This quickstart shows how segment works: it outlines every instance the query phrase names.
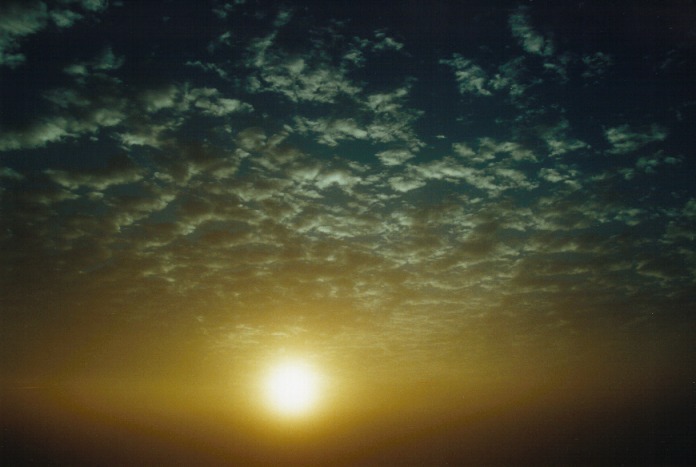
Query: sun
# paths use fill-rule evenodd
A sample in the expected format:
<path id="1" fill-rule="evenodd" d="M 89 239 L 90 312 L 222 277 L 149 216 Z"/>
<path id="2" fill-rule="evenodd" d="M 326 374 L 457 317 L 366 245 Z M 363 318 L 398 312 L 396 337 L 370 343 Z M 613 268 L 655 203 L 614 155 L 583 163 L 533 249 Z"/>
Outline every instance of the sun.
<path id="1" fill-rule="evenodd" d="M 282 415 L 289 416 L 298 416 L 309 413 L 314 407 L 318 401 L 320 389 L 320 377 L 314 368 L 306 362 L 299 360 L 284 360 L 272 367 L 266 376 L 264 383 L 265 394 L 266 400 L 272 410 Z"/>

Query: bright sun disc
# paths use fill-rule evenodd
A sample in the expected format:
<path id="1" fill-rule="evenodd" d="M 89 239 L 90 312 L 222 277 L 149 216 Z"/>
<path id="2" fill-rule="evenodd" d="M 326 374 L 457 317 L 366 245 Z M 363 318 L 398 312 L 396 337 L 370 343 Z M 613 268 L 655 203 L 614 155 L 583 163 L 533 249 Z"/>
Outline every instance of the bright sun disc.
<path id="1" fill-rule="evenodd" d="M 301 361 L 285 361 L 272 368 L 267 377 L 265 383 L 266 397 L 272 408 L 279 413 L 286 415 L 300 415 L 309 411 L 314 405 L 318 397 L 319 385 L 319 377 L 312 367 Z"/>

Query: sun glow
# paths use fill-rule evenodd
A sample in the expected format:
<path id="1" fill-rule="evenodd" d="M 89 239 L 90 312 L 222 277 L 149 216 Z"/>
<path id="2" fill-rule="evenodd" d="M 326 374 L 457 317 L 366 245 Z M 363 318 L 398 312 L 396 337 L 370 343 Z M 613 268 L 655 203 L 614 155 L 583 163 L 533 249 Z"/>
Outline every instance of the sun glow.
<path id="1" fill-rule="evenodd" d="M 287 360 L 276 364 L 268 373 L 264 383 L 266 399 L 271 409 L 283 415 L 298 416 L 307 413 L 313 409 L 319 397 L 320 381 L 318 373 L 307 363 L 297 360 Z"/>

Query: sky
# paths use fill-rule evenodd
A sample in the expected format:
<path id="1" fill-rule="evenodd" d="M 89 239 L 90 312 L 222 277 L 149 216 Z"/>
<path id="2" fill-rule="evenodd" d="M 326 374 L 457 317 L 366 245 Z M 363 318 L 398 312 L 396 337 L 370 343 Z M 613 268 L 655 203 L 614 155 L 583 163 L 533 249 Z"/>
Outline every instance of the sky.
<path id="1" fill-rule="evenodd" d="M 58 0 L 2 2 L 0 10 L 0 370 L 3 452 L 24 462 L 121 463 L 185 459 L 193 463 L 412 464 L 618 463 L 687 464 L 696 459 L 696 160 L 693 153 L 696 106 L 696 3 L 687 0 L 658 2 L 436 1 L 199 1 Z M 307 420 L 279 421 L 261 407 L 257 379 L 273 361 L 291 356 L 312 363 L 326 381 L 321 407 Z"/>

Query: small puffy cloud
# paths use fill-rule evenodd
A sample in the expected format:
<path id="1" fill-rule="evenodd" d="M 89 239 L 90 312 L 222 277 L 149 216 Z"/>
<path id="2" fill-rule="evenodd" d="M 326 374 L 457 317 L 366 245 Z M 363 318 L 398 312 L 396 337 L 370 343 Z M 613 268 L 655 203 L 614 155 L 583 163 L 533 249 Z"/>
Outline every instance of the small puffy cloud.
<path id="1" fill-rule="evenodd" d="M 375 35 L 378 40 L 378 42 L 373 45 L 373 50 L 378 51 L 391 50 L 400 51 L 405 45 L 388 36 L 385 31 L 378 31 Z"/>
<path id="2" fill-rule="evenodd" d="M 381 161 L 383 165 L 390 166 L 394 166 L 401 165 L 405 162 L 415 157 L 413 153 L 406 149 L 391 149 L 389 150 L 383 151 L 376 154 L 376 157 Z"/>
<path id="3" fill-rule="evenodd" d="M 37 33 L 46 26 L 48 18 L 48 10 L 45 3 L 36 1 L 20 2 L 15 2 L 11 1 L 4 4 L 0 9 L 0 66 L 7 66 L 13 69 L 23 63 L 26 59 L 25 55 L 19 51 L 19 41 L 25 37 Z"/>
<path id="4" fill-rule="evenodd" d="M 261 150 L 266 145 L 267 137 L 263 129 L 258 127 L 250 127 L 239 132 L 236 138 L 236 141 L 239 146 L 246 151 L 252 152 Z"/>
<path id="5" fill-rule="evenodd" d="M 113 51 L 111 47 L 107 47 L 98 55 L 93 63 L 94 69 L 102 71 L 118 69 L 123 65 L 124 61 L 123 57 L 116 56 Z"/>
<path id="6" fill-rule="evenodd" d="M 47 27 L 50 19 L 58 28 L 69 28 L 77 21 L 83 18 L 82 14 L 66 8 L 50 9 L 45 2 L 33 0 L 23 1 L 11 0 L 3 2 L 0 8 L 0 67 L 4 66 L 15 68 L 26 62 L 26 57 L 20 50 L 20 41 L 26 37 L 37 33 Z M 106 0 L 82 0 L 79 4 L 84 9 L 91 12 L 98 12 L 104 10 L 107 6 Z M 63 2 L 63 4 L 70 4 L 70 2 Z"/>
<path id="7" fill-rule="evenodd" d="M 348 80 L 343 71 L 331 67 L 327 65 L 319 65 L 305 69 L 305 64 L 303 60 L 292 59 L 274 66 L 264 68 L 262 72 L 259 91 L 270 91 L 285 95 L 289 99 L 294 102 L 311 102 L 332 103 L 341 95 L 354 96 L 359 92 L 360 88 Z"/>
<path id="8" fill-rule="evenodd" d="M 117 134 L 124 146 L 149 146 L 158 148 L 163 145 L 162 134 L 170 128 L 166 125 L 149 124 L 149 125 L 134 126 L 131 130 Z"/>
<path id="9" fill-rule="evenodd" d="M 0 178 L 3 178 L 13 180 L 23 180 L 25 177 L 21 174 L 15 170 L 9 167 L 0 167 Z"/>
<path id="10" fill-rule="evenodd" d="M 251 105 L 238 100 L 222 97 L 221 93 L 216 88 L 194 88 L 185 93 L 184 100 L 190 104 L 192 108 L 200 109 L 203 114 L 218 117 L 234 113 L 249 112 L 254 109 Z"/>
<path id="11" fill-rule="evenodd" d="M 324 54 L 317 50 L 311 50 L 303 54 L 290 53 L 279 47 L 273 47 L 276 36 L 276 32 L 265 37 L 254 40 L 248 48 L 249 56 L 245 63 L 253 72 L 248 81 L 247 89 L 251 92 L 257 93 L 264 92 L 273 92 L 283 95 L 293 102 L 333 103 L 340 96 L 354 97 L 360 92 L 360 88 L 348 78 L 346 69 L 333 65 Z"/>
<path id="12" fill-rule="evenodd" d="M 80 2 L 83 8 L 89 11 L 97 12 L 106 9 L 108 5 L 108 0 L 81 0 Z"/>
<path id="13" fill-rule="evenodd" d="M 46 98 L 59 108 L 59 114 L 40 118 L 29 124 L 19 128 L 0 130 L 0 151 L 42 147 L 49 143 L 59 141 L 65 138 L 75 138 L 87 133 L 93 133 L 104 127 L 112 127 L 122 122 L 126 116 L 126 102 L 121 99 L 108 95 L 88 96 L 72 89 L 59 89 L 46 94 Z"/>
<path id="14" fill-rule="evenodd" d="M 613 58 L 609 55 L 601 52 L 597 52 L 590 55 L 586 55 L 582 57 L 582 62 L 586 68 L 582 73 L 582 77 L 588 79 L 598 77 L 605 73 L 614 63 Z"/>
<path id="15" fill-rule="evenodd" d="M 207 62 L 203 62 L 199 60 L 193 61 L 190 60 L 185 63 L 186 66 L 190 66 L 198 68 L 207 71 L 216 73 L 220 78 L 224 79 L 228 79 L 228 73 L 218 65 L 214 63 Z"/>
<path id="16" fill-rule="evenodd" d="M 157 88 L 146 89 L 140 92 L 136 98 L 141 106 L 148 112 L 156 112 L 163 109 L 167 109 L 176 106 L 180 97 L 180 91 L 175 85 L 170 85 Z"/>
<path id="17" fill-rule="evenodd" d="M 420 178 L 408 175 L 407 176 L 399 175 L 400 176 L 391 177 L 388 181 L 391 188 L 396 191 L 401 192 L 407 192 L 421 187 L 426 185 L 426 181 Z"/>
<path id="18" fill-rule="evenodd" d="M 286 8 L 281 8 L 276 17 L 273 24 L 276 28 L 280 28 L 288 24 L 292 20 L 293 13 L 292 9 Z"/>
<path id="19" fill-rule="evenodd" d="M 324 189 L 333 185 L 337 186 L 348 191 L 355 185 L 360 182 L 360 178 L 353 174 L 348 169 L 342 168 L 336 168 L 327 170 L 317 175 L 315 182 L 320 189 Z"/>
<path id="20" fill-rule="evenodd" d="M 73 11 L 69 10 L 54 10 L 50 12 L 50 16 L 54 23 L 59 27 L 63 28 L 72 26 L 76 21 L 82 18 L 82 15 Z"/>
<path id="21" fill-rule="evenodd" d="M 580 173 L 576 170 L 565 166 L 554 167 L 547 167 L 541 168 L 539 172 L 539 177 L 543 180 L 556 184 L 557 183 L 562 183 L 567 187 L 573 190 L 581 189 L 582 185 L 578 180 Z"/>
<path id="22" fill-rule="evenodd" d="M 367 96 L 366 102 L 366 106 L 373 111 L 377 113 L 388 113 L 395 114 L 403 111 L 404 100 L 408 95 L 410 90 L 410 86 L 404 86 L 387 93 L 378 93 Z"/>
<path id="23" fill-rule="evenodd" d="M 91 73 L 97 73 L 110 71 L 118 69 L 124 64 L 124 57 L 115 55 L 111 47 L 107 47 L 102 52 L 89 62 L 80 62 L 71 64 L 65 67 L 63 71 L 67 74 L 77 77 L 83 77 L 87 76 Z"/>
<path id="24" fill-rule="evenodd" d="M 141 168 L 136 165 L 129 157 L 120 157 L 111 159 L 105 168 L 86 171 L 69 171 L 52 169 L 48 169 L 43 172 L 56 183 L 70 190 L 74 190 L 84 187 L 91 189 L 100 191 L 114 185 L 122 185 L 136 182 L 141 180 L 144 175 Z"/>
<path id="25" fill-rule="evenodd" d="M 488 137 L 484 137 L 479 140 L 479 148 L 478 155 L 473 159 L 477 161 L 483 161 L 493 159 L 498 154 L 506 154 L 514 160 L 517 161 L 536 161 L 537 159 L 534 153 L 519 143 L 508 141 L 500 142 Z"/>
<path id="26" fill-rule="evenodd" d="M 620 170 L 620 172 L 626 180 L 632 180 L 638 173 L 651 174 L 657 173 L 657 169 L 661 166 L 666 165 L 676 165 L 682 163 L 682 157 L 666 156 L 663 151 L 657 151 L 655 154 L 638 157 L 634 167 L 625 168 Z"/>
<path id="27" fill-rule="evenodd" d="M 541 137 L 545 142 L 550 151 L 550 156 L 558 156 L 569 152 L 589 147 L 586 143 L 577 139 L 567 136 L 570 126 L 568 121 L 564 119 L 554 126 L 545 129 L 541 131 Z"/>
<path id="28" fill-rule="evenodd" d="M 8 130 L 0 132 L 0 151 L 14 150 L 26 148 L 33 148 L 42 147 L 51 142 L 58 141 L 69 135 L 70 120 L 62 117 L 56 117 L 34 123 L 26 127 L 16 130 Z"/>
<path id="29" fill-rule="evenodd" d="M 496 71 L 488 72 L 473 61 L 455 53 L 451 59 L 442 59 L 439 63 L 450 66 L 454 71 L 460 94 L 472 94 L 480 96 L 491 96 L 495 93 L 506 92 L 513 98 L 519 98 L 531 86 L 541 82 L 540 78 L 528 78 L 525 68 L 523 57 L 518 57 L 501 64 Z"/>
<path id="30" fill-rule="evenodd" d="M 298 132 L 303 133 L 312 132 L 318 134 L 318 142 L 330 146 L 337 146 L 339 141 L 349 139 L 356 139 L 363 140 L 368 139 L 369 135 L 368 131 L 351 118 L 339 118 L 335 119 L 327 118 L 321 118 L 317 120 L 312 120 L 302 117 L 298 117 L 295 119 Z"/>
<path id="31" fill-rule="evenodd" d="M 644 128 L 640 130 L 634 130 L 627 124 L 607 129 L 605 135 L 608 141 L 612 146 L 608 153 L 613 154 L 624 154 L 635 151 L 651 143 L 664 140 L 668 134 L 666 129 L 657 124 L 653 124 L 648 128 Z"/>
<path id="32" fill-rule="evenodd" d="M 454 69 L 455 77 L 459 87 L 459 91 L 463 94 L 470 93 L 486 96 L 492 95 L 491 91 L 486 88 L 488 80 L 487 73 L 479 66 L 472 61 L 464 58 L 458 54 L 454 54 L 452 59 L 443 59 L 439 61 L 442 64 L 448 65 Z"/>
<path id="33" fill-rule="evenodd" d="M 530 19 L 525 8 L 520 8 L 509 16 L 509 25 L 512 33 L 522 48 L 528 53 L 543 56 L 549 56 L 553 54 L 554 50 L 554 46 L 551 40 L 545 38 L 534 30 L 530 23 Z"/>
<path id="34" fill-rule="evenodd" d="M 465 143 L 462 142 L 458 143 L 453 143 L 452 148 L 456 155 L 464 158 L 468 158 L 476 156 L 476 152 L 468 145 Z"/>
<path id="35" fill-rule="evenodd" d="M 226 19 L 230 13 L 234 12 L 235 9 L 240 5 L 246 3 L 246 0 L 236 0 L 228 2 L 219 4 L 212 9 L 213 14 L 220 19 Z"/>

